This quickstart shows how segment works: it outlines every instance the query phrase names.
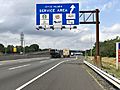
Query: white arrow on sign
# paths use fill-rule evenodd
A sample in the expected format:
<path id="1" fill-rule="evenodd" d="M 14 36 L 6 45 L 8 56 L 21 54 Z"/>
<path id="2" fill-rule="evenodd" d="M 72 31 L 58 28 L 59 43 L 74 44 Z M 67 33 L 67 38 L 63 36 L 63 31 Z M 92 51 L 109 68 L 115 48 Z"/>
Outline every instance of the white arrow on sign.
<path id="1" fill-rule="evenodd" d="M 69 8 L 71 8 L 70 13 L 71 15 L 72 13 L 75 8 L 75 6 L 73 5 Z"/>

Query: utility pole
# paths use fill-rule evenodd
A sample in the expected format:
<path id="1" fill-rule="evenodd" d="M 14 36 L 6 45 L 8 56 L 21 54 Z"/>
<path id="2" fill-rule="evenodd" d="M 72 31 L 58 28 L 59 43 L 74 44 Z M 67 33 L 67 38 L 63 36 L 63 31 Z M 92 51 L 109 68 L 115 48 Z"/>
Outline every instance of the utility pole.
<path id="1" fill-rule="evenodd" d="M 92 30 L 91 32 L 91 51 L 90 49 L 91 55 L 91 61 L 92 59 L 92 47 L 93 49 L 92 42 Z"/>
<path id="2" fill-rule="evenodd" d="M 25 38 L 24 41 L 24 45 L 23 52 L 25 55 L 26 50 L 25 52 Z"/>
<path id="3" fill-rule="evenodd" d="M 21 47 L 22 47 L 21 50 L 22 55 L 24 50 L 23 49 L 24 37 L 24 33 L 22 31 L 20 35 Z"/>

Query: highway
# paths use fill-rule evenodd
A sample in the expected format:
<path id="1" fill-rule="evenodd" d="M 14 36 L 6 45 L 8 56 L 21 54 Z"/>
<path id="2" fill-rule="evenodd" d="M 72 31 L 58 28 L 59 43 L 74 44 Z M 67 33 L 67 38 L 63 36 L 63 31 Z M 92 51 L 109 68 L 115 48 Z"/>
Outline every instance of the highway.
<path id="1" fill-rule="evenodd" d="M 0 61 L 0 90 L 103 90 L 99 85 L 89 74 L 83 67 L 82 62 L 83 64 L 82 60 L 75 60 L 75 58 L 58 58 L 52 59 L 48 57 L 45 57 L 41 58 L 36 58 L 22 59 L 6 61 Z"/>

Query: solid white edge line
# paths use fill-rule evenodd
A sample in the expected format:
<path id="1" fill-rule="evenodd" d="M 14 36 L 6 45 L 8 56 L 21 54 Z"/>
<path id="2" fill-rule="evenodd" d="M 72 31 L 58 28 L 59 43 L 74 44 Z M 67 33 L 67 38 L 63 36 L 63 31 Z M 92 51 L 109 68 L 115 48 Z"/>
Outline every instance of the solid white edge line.
<path id="1" fill-rule="evenodd" d="M 65 62 L 66 61 L 62 61 L 60 62 L 49 69 L 36 77 L 24 84 L 16 89 L 17 90 L 21 90 L 22 89 L 33 82 L 47 73 L 55 68 L 61 64 Z"/>
<path id="2" fill-rule="evenodd" d="M 24 65 L 15 67 L 9 68 L 9 70 L 12 70 L 24 67 L 31 65 L 32 64 L 28 64 Z"/>

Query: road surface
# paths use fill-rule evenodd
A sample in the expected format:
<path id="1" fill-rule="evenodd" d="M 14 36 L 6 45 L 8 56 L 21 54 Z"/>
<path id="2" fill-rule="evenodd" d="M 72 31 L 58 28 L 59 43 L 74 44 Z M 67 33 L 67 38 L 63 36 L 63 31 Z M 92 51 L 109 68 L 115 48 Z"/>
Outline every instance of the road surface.
<path id="1" fill-rule="evenodd" d="M 53 59 L 47 58 L 43 57 L 45 58 L 40 58 L 22 59 L 10 61 L 1 61 L 0 64 L 0 90 L 103 90 L 99 85 L 88 73 L 83 67 L 82 62 L 82 60 L 75 60 L 75 58 L 59 58 Z"/>

